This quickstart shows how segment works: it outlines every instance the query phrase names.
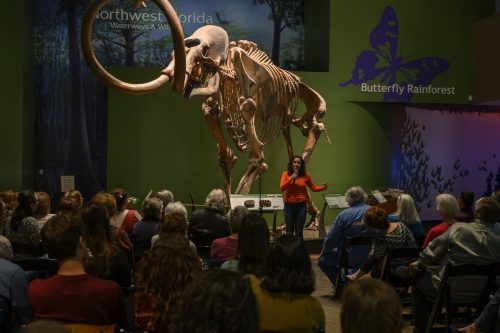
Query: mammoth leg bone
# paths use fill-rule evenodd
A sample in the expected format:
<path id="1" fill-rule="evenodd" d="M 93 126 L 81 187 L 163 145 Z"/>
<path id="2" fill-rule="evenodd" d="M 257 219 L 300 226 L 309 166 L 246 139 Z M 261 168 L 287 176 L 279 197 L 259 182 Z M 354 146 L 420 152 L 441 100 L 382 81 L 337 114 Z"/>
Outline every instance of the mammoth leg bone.
<path id="1" fill-rule="evenodd" d="M 211 97 L 202 105 L 202 110 L 210 130 L 217 143 L 219 165 L 223 174 L 225 185 L 225 191 L 228 198 L 231 193 L 231 172 L 237 160 L 237 157 L 230 148 L 224 138 L 220 124 L 219 116 L 220 114 L 219 104 Z"/>
<path id="2" fill-rule="evenodd" d="M 241 194 L 249 193 L 252 183 L 258 179 L 263 173 L 267 171 L 268 167 L 266 163 L 264 163 L 263 144 L 257 137 L 255 126 L 255 117 L 256 105 L 255 101 L 251 98 L 246 99 L 240 96 L 239 104 L 242 115 L 247 131 L 248 139 L 249 163 L 248 168 L 245 174 L 241 179 L 236 190 L 236 193 Z"/>

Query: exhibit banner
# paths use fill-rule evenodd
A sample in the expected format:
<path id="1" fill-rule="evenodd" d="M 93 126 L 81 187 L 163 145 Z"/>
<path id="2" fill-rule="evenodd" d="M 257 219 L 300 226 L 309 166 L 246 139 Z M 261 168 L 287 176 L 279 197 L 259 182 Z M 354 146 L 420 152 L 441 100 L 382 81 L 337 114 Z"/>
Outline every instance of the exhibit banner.
<path id="1" fill-rule="evenodd" d="M 471 28 L 479 7 L 474 1 L 465 1 L 459 6 L 451 0 L 407 2 L 380 0 L 367 2 L 359 1 L 336 0 L 334 4 L 333 69 L 336 74 L 337 88 L 345 101 L 409 102 L 458 103 L 470 103 L 472 91 L 471 84 Z"/>

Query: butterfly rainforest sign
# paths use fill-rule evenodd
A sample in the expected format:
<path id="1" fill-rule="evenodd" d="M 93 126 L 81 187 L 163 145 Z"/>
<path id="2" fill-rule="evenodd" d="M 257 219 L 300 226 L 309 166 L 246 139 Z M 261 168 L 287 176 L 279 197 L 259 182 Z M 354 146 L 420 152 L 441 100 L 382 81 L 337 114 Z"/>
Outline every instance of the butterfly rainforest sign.
<path id="1" fill-rule="evenodd" d="M 435 84 L 435 80 L 447 72 L 451 66 L 450 62 L 437 54 L 418 56 L 409 55 L 404 53 L 402 39 L 396 11 L 388 5 L 383 11 L 376 26 L 366 32 L 365 44 L 358 46 L 356 58 L 353 65 L 350 78 L 339 83 L 342 88 L 356 86 L 361 94 L 375 94 L 382 97 L 383 102 L 411 102 L 413 97 L 418 95 L 439 96 L 446 96 L 451 97 L 457 93 L 456 88 L 453 84 L 449 85 Z"/>

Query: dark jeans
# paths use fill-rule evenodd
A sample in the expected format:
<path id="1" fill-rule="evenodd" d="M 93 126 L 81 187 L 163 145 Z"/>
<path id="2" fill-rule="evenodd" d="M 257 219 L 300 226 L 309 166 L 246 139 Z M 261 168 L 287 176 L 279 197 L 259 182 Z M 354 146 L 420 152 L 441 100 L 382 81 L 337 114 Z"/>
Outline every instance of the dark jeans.
<path id="1" fill-rule="evenodd" d="M 431 277 L 432 277 L 431 273 L 427 271 L 420 271 L 422 272 L 417 272 L 413 278 L 412 291 L 412 308 L 415 331 L 418 333 L 424 333 L 427 322 L 431 313 L 433 303 L 432 300 L 436 297 L 437 291 L 433 285 Z"/>
<path id="2" fill-rule="evenodd" d="M 307 211 L 307 204 L 305 201 L 298 203 L 284 203 L 284 215 L 286 227 L 286 234 L 293 234 L 297 235 L 301 239 L 303 239 L 303 230 L 305 222 Z"/>

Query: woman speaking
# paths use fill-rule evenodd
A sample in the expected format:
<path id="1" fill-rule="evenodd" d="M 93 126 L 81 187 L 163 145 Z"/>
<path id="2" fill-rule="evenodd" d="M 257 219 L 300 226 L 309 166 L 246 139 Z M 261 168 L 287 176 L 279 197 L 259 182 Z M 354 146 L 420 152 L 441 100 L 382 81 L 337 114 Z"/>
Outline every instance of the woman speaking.
<path id="1" fill-rule="evenodd" d="M 313 192 L 322 191 L 327 189 L 327 184 L 325 181 L 318 186 L 314 184 L 310 176 L 305 169 L 305 163 L 301 156 L 295 155 L 290 160 L 288 164 L 288 170 L 283 172 L 280 184 L 280 191 L 286 191 L 284 202 L 284 213 L 286 229 L 286 234 L 295 234 L 303 240 L 303 229 L 305 222 L 307 210 L 307 200 L 309 195 L 307 188 L 308 186 Z"/>

